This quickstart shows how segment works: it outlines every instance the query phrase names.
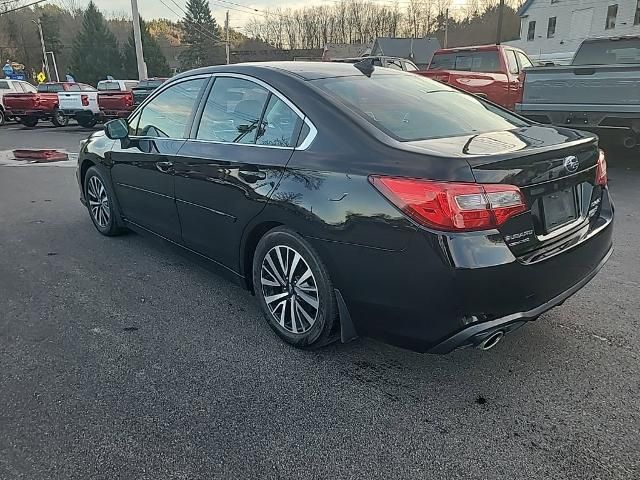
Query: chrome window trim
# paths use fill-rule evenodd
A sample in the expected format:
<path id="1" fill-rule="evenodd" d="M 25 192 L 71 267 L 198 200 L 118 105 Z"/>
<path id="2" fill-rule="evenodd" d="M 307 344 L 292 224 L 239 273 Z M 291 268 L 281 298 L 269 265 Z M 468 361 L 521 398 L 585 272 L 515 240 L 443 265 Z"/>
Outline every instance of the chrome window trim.
<path id="1" fill-rule="evenodd" d="M 299 146 L 287 147 L 269 145 L 249 144 L 241 144 L 233 142 L 228 142 L 209 140 L 203 140 L 195 138 L 176 138 L 162 137 L 163 140 L 185 140 L 190 142 L 229 145 L 238 145 L 263 148 L 304 151 L 312 144 L 317 135 L 318 131 L 313 123 L 298 107 L 279 91 L 267 83 L 250 75 L 226 72 L 202 74 L 182 78 L 178 80 L 167 82 L 160 87 L 142 103 L 130 114 L 129 118 L 132 118 L 140 112 L 146 105 L 163 92 L 173 86 L 188 81 L 198 79 L 208 79 L 220 77 L 227 77 L 243 79 L 255 83 L 264 88 L 286 104 L 309 128 L 309 132 Z M 152 139 L 158 137 L 153 137 L 131 136 L 130 138 L 137 139 Z M 212 90 L 210 88 L 208 94 L 210 95 Z M 208 97 L 202 100 L 207 102 Z"/>

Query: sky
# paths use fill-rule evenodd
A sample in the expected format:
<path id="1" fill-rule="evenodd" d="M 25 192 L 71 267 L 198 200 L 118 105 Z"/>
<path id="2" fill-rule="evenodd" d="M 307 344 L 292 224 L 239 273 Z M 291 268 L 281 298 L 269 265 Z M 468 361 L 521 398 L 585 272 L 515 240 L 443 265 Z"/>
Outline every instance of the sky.
<path id="1" fill-rule="evenodd" d="M 250 19 L 263 17 L 264 13 L 252 11 L 252 9 L 264 10 L 268 8 L 297 8 L 311 4 L 335 4 L 335 0 L 315 0 L 311 1 L 299 0 L 210 0 L 210 5 L 213 15 L 221 26 L 224 22 L 225 11 L 229 8 L 230 20 L 230 26 L 235 29 L 241 29 Z M 184 8 L 188 0 L 138 0 L 140 14 L 144 19 L 161 18 L 168 18 L 175 21 L 183 16 L 183 12 L 180 7 Z M 123 13 L 130 14 L 131 8 L 131 0 L 94 0 L 99 9 L 107 14 L 114 13 Z M 90 0 L 75 0 L 82 8 L 88 4 Z M 393 4 L 393 0 L 370 0 L 379 3 Z M 467 0 L 453 0 L 453 4 L 464 4 Z M 53 3 L 65 4 L 65 0 L 52 0 Z M 402 5 L 402 1 L 398 2 Z"/>

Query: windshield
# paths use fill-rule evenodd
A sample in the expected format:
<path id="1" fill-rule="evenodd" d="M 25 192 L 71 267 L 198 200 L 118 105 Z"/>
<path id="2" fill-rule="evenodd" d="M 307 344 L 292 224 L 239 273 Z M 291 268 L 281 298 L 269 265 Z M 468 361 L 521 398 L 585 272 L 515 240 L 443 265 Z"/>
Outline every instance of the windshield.
<path id="1" fill-rule="evenodd" d="M 470 71 L 488 73 L 501 72 L 499 57 L 497 51 L 480 52 L 474 51 L 463 51 L 458 52 L 435 54 L 428 69 L 452 70 L 461 71 Z"/>
<path id="2" fill-rule="evenodd" d="M 633 38 L 629 39 L 607 40 L 586 42 L 580 47 L 571 65 L 600 65 L 623 64 L 640 64 L 640 38 Z"/>
<path id="3" fill-rule="evenodd" d="M 400 73 L 395 75 L 373 75 L 370 79 L 364 76 L 342 77 L 315 80 L 313 83 L 378 128 L 397 140 L 406 141 L 484 133 L 492 131 L 508 130 L 528 125 L 525 121 L 475 97 L 458 91 L 435 81 L 414 74 Z"/>

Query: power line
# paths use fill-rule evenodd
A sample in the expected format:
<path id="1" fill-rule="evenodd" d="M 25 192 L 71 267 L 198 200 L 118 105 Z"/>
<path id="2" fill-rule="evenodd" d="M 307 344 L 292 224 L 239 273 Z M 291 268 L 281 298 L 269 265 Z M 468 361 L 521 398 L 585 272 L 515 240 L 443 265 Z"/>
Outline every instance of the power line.
<path id="1" fill-rule="evenodd" d="M 39 0 L 32 3 L 25 5 L 1 12 L 0 11 L 0 15 L 3 15 L 17 11 L 34 6 L 49 0 Z M 7 4 L 11 2 L 8 2 L 4 4 Z"/>

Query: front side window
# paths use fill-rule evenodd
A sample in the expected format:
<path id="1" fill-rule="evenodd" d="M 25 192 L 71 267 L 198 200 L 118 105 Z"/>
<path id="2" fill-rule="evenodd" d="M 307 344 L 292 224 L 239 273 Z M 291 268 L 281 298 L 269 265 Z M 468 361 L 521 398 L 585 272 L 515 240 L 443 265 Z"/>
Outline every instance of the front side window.
<path id="1" fill-rule="evenodd" d="M 507 50 L 505 51 L 508 67 L 508 69 L 511 74 L 517 75 L 519 72 L 519 70 L 516 57 L 515 52 L 511 50 Z"/>
<path id="2" fill-rule="evenodd" d="M 525 121 L 471 95 L 463 93 L 438 82 L 416 75 L 405 75 L 389 73 L 374 75 L 370 78 L 360 76 L 320 79 L 311 81 L 345 108 L 356 113 L 372 125 L 399 141 L 410 141 L 457 136 L 474 135 L 494 131 L 510 130 L 528 125 Z"/>
<path id="3" fill-rule="evenodd" d="M 139 116 L 139 120 L 134 129 L 136 136 L 162 138 L 183 139 L 187 138 L 187 128 L 201 90 L 207 81 L 206 79 L 195 79 L 182 82 L 171 86 L 159 94 L 146 105 Z"/>
<path id="4" fill-rule="evenodd" d="M 610 29 L 615 29 L 616 23 L 616 19 L 618 10 L 618 6 L 619 5 L 615 4 L 613 5 L 609 5 L 607 10 L 607 14 L 605 26 L 605 29 L 609 30 Z"/>
<path id="5" fill-rule="evenodd" d="M 528 41 L 532 41 L 535 39 L 535 35 L 536 21 L 529 21 L 528 27 L 527 40 Z"/>
<path id="6" fill-rule="evenodd" d="M 251 144 L 255 143 L 261 117 L 269 94 L 268 90 L 248 80 L 230 77 L 218 77 L 215 81 L 213 88 L 206 102 L 196 139 L 203 140 L 233 143 Z"/>
<path id="7" fill-rule="evenodd" d="M 265 110 L 260 129 L 258 132 L 256 142 L 259 145 L 265 145 L 283 147 L 291 147 L 295 146 L 301 125 L 302 119 L 284 102 L 275 95 L 271 95 L 269 102 Z"/>
<path id="8" fill-rule="evenodd" d="M 556 29 L 556 25 L 557 17 L 551 17 L 548 19 L 548 23 L 547 38 L 554 38 Z"/>

